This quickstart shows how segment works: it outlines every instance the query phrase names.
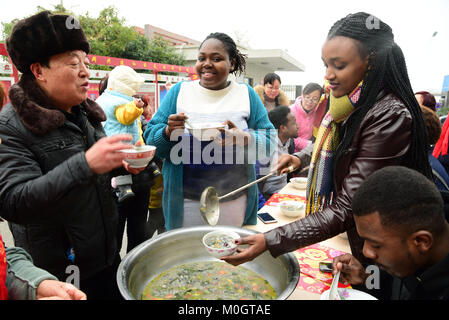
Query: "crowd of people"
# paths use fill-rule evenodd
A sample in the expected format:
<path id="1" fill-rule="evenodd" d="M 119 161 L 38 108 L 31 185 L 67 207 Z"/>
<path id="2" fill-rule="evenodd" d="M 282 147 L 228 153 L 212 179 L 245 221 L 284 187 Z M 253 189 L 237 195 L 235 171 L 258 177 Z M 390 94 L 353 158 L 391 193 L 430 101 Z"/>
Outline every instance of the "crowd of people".
<path id="1" fill-rule="evenodd" d="M 270 72 L 255 88 L 229 79 L 245 72 L 246 59 L 232 38 L 223 33 L 210 33 L 200 45 L 195 67 L 199 80 L 166 84 L 166 91 L 157 112 L 138 90 L 144 79 L 130 67 L 117 66 L 100 82 L 100 95 L 95 102 L 87 98 L 90 46 L 82 28 L 65 28 L 66 17 L 45 11 L 17 22 L 6 42 L 8 54 L 22 76 L 8 91 L 9 103 L 2 87 L 0 121 L 0 216 L 10 224 L 16 247 L 5 249 L 0 235 L 0 299 L 120 299 L 116 278 L 125 226 L 127 237 L 127 252 L 154 235 L 173 229 L 207 224 L 200 214 L 200 198 L 204 188 L 213 186 L 221 196 L 274 170 L 279 174 L 220 202 L 218 225 L 241 226 L 257 224 L 257 212 L 264 202 L 284 187 L 292 176 L 304 174 L 308 177 L 306 216 L 289 224 L 237 240 L 236 244 L 248 246 L 222 260 L 237 265 L 252 260 L 267 250 L 274 257 L 347 232 L 351 253 L 334 259 L 333 272 L 341 272 L 343 280 L 364 291 L 364 268 L 373 263 L 381 266 L 384 272 L 382 290 L 373 294 L 382 299 L 449 299 L 449 225 L 447 221 L 449 204 L 449 121 L 442 125 L 437 115 L 435 98 L 427 91 L 413 92 L 402 51 L 395 41 L 392 29 L 379 19 L 379 28 L 366 28 L 366 22 L 370 15 L 362 12 L 346 16 L 332 26 L 322 47 L 322 59 L 326 68 L 323 85 L 309 82 L 292 102 L 282 90 L 280 76 Z M 144 144 L 156 146 L 155 157 L 146 168 L 131 168 L 120 151 Z M 219 122 L 223 125 L 212 140 L 199 140 L 186 129 L 186 121 L 190 124 Z M 80 271 L 79 288 L 65 282 L 67 265 L 75 265 Z"/>

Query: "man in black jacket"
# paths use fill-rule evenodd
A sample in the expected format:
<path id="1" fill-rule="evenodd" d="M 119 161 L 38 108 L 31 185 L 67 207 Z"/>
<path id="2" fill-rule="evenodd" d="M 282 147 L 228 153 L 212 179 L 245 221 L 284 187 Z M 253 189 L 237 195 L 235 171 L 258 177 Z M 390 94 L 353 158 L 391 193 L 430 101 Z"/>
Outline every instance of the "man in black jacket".
<path id="1" fill-rule="evenodd" d="M 379 290 L 389 290 L 381 295 L 394 300 L 449 300 L 449 223 L 444 219 L 443 201 L 439 192 L 435 185 L 423 175 L 409 168 L 396 166 L 391 166 L 379 170 L 372 174 L 360 187 L 355 194 L 352 202 L 354 218 L 358 233 L 364 240 L 363 254 L 374 263 L 393 277 L 393 283 L 379 283 Z M 354 285 L 371 286 L 375 280 L 371 284 L 365 283 L 370 275 L 366 273 L 360 262 L 351 255 L 347 254 L 334 258 L 333 264 L 333 273 L 341 272 L 340 279 Z"/>
<path id="2" fill-rule="evenodd" d="M 87 55 L 91 49 L 82 29 L 73 17 L 43 12 L 17 22 L 6 42 L 7 50 L 14 64 L 22 74 L 20 81 L 9 89 L 10 102 L 0 113 L 0 210 L 2 217 L 21 226 L 24 235 L 15 239 L 16 246 L 26 247 L 37 266 L 47 270 L 63 281 L 69 280 L 78 282 L 89 299 L 120 298 L 115 279 L 117 266 L 120 260 L 116 243 L 117 213 L 112 198 L 109 171 L 123 166 L 131 173 L 138 173 L 123 161 L 124 157 L 118 150 L 132 147 L 124 142 L 132 139 L 128 134 L 106 137 L 101 122 L 107 119 L 101 107 L 88 98 L 89 62 Z"/>

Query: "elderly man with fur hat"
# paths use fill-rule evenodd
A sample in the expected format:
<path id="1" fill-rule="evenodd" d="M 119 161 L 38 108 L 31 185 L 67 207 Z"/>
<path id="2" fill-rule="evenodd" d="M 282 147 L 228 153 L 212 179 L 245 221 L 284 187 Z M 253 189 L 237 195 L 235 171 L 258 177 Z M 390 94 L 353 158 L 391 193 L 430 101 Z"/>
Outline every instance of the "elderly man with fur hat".
<path id="1" fill-rule="evenodd" d="M 86 36 L 78 24 L 73 24 L 73 17 L 65 15 L 55 15 L 45 11 L 16 23 L 10 36 L 6 41 L 7 50 L 14 64 L 22 74 L 20 81 L 9 89 L 10 102 L 0 113 L 0 209 L 3 218 L 21 226 L 25 236 L 15 238 L 16 245 L 27 249 L 36 265 L 52 273 L 61 281 L 78 278 L 80 287 L 87 295 L 88 299 L 114 299 L 120 296 L 116 285 L 115 274 L 120 259 L 116 243 L 117 213 L 111 194 L 110 177 L 109 172 L 123 166 L 132 173 L 136 173 L 123 161 L 123 155 L 115 151 L 133 147 L 123 142 L 132 140 L 131 135 L 125 134 L 107 137 L 101 123 L 107 119 L 102 108 L 88 98 L 89 63 L 87 55 L 90 49 Z M 73 264 L 76 268 L 66 268 Z"/>

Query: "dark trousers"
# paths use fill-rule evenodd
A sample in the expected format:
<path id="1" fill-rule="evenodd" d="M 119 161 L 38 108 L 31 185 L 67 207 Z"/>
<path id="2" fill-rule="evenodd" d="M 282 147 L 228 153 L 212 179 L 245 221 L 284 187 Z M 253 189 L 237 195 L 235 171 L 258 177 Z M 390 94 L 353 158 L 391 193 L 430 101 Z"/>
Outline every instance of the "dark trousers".
<path id="1" fill-rule="evenodd" d="M 93 275 L 85 279 L 80 279 L 80 288 L 87 296 L 87 300 L 121 300 L 122 298 L 118 288 L 116 277 L 117 270 L 120 263 L 120 257 L 118 251 L 112 265 Z M 15 246 L 24 248 L 28 252 L 30 253 L 26 232 L 26 227 L 13 223 L 9 222 L 10 229 L 14 237 Z M 60 281 L 65 281 L 67 274 L 63 273 L 51 272 L 53 275 L 57 276 Z M 68 260 L 66 264 L 70 264 Z"/>
<path id="2" fill-rule="evenodd" d="M 29 253 L 31 252 L 28 245 L 27 234 L 26 227 L 23 226 L 18 224 L 14 223 L 8 221 L 8 225 L 14 239 L 14 244 L 16 247 L 20 247 L 22 248 Z"/>
<path id="3" fill-rule="evenodd" d="M 165 228 L 165 221 L 162 207 L 159 208 L 151 208 L 149 212 L 149 216 L 147 226 L 148 231 L 148 236 L 151 238 L 154 234 L 157 229 L 158 234 L 160 234 L 166 231 Z"/>
<path id="4" fill-rule="evenodd" d="M 148 186 L 147 190 L 141 190 L 138 192 L 134 192 L 135 196 L 123 202 L 117 204 L 119 215 L 119 220 L 117 234 L 118 248 L 120 252 L 122 241 L 125 225 L 126 222 L 127 226 L 127 252 L 131 251 L 135 247 L 149 238 L 147 230 L 147 222 L 150 190 L 150 189 Z"/>
<path id="5" fill-rule="evenodd" d="M 112 265 L 92 276 L 86 279 L 80 279 L 80 288 L 86 295 L 88 300 L 123 300 L 118 288 L 116 276 L 118 267 L 120 263 L 120 257 L 118 253 Z"/>

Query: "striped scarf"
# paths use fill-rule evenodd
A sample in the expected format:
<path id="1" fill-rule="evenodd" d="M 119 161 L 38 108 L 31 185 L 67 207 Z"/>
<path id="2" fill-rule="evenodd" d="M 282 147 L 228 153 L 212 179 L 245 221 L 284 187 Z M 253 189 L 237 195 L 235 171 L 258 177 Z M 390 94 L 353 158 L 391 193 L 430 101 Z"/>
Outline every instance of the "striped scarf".
<path id="1" fill-rule="evenodd" d="M 331 92 L 329 97 L 330 101 L 329 111 L 324 117 L 319 129 L 313 151 L 308 175 L 307 190 L 307 200 L 306 215 L 315 213 L 323 209 L 330 201 L 333 188 L 333 163 L 336 150 L 339 144 L 339 128 L 341 123 L 354 111 L 354 107 L 360 97 L 360 93 L 362 82 L 360 82 L 356 88 L 349 94 L 339 98 L 335 98 Z"/>
<path id="2" fill-rule="evenodd" d="M 326 97 L 326 94 L 330 94 L 330 84 L 328 80 L 325 80 L 323 85 L 324 91 L 319 101 L 317 108 L 317 117 L 313 124 L 312 135 L 316 139 L 322 119 L 324 118 L 324 114 L 326 111 L 327 104 L 329 97 Z"/>

